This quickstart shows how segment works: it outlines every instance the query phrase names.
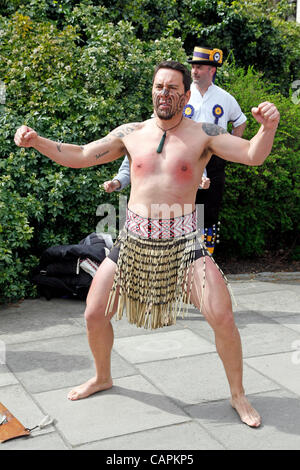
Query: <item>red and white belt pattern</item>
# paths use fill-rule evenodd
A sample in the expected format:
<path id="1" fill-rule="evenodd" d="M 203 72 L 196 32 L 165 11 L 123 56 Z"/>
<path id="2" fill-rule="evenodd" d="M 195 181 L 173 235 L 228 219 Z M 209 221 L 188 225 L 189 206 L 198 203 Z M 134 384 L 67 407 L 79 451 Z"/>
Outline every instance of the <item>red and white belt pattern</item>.
<path id="1" fill-rule="evenodd" d="M 125 226 L 129 231 L 143 238 L 156 239 L 168 239 L 178 237 L 196 231 L 197 227 L 197 223 L 196 210 L 189 214 L 174 218 L 166 219 L 160 219 L 144 218 L 127 209 L 127 216 Z"/>

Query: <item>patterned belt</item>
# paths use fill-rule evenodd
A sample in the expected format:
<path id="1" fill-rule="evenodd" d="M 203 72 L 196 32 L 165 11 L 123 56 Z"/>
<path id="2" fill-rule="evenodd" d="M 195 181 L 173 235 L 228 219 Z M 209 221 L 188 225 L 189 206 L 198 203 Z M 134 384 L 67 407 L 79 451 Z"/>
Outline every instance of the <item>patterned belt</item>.
<path id="1" fill-rule="evenodd" d="M 125 226 L 129 231 L 143 238 L 156 239 L 168 239 L 177 237 L 197 231 L 197 221 L 196 210 L 189 214 L 174 218 L 166 219 L 159 219 L 145 218 L 138 215 L 127 209 L 127 216 Z"/>

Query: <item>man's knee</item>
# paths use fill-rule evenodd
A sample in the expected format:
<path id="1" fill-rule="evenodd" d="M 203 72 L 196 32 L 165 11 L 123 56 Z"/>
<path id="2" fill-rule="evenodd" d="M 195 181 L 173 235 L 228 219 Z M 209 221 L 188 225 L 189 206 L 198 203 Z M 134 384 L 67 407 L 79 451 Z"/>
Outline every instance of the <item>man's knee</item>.
<path id="1" fill-rule="evenodd" d="M 87 305 L 84 316 L 85 318 L 87 328 L 89 329 L 97 327 L 105 326 L 105 324 L 109 322 L 108 317 L 105 316 L 105 312 L 106 306 L 104 305 L 99 305 L 98 304 L 97 309 Z"/>
<path id="2" fill-rule="evenodd" d="M 230 333 L 235 330 L 236 327 L 232 310 L 230 309 L 223 309 L 225 310 L 211 312 L 210 317 L 209 315 L 210 321 L 210 323 L 214 330 L 224 334 L 229 333 Z"/>

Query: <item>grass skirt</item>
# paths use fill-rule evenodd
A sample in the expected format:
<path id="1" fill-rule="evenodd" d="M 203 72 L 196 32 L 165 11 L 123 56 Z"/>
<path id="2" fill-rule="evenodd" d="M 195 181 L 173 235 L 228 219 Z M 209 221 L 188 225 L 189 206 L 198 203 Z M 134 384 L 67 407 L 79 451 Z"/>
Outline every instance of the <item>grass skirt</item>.
<path id="1" fill-rule="evenodd" d="M 140 327 L 155 329 L 176 323 L 176 317 L 180 312 L 183 317 L 189 303 L 193 281 L 193 274 L 196 249 L 199 257 L 204 256 L 204 263 L 202 293 L 202 300 L 205 283 L 205 256 L 210 256 L 197 231 L 173 238 L 167 239 L 153 239 L 143 238 L 131 233 L 125 227 L 120 234 L 116 243 L 120 248 L 116 272 L 105 314 L 110 314 L 113 308 L 115 297 L 119 289 L 119 298 L 117 310 L 117 319 L 121 319 L 125 307 L 127 316 L 129 322 Z"/>

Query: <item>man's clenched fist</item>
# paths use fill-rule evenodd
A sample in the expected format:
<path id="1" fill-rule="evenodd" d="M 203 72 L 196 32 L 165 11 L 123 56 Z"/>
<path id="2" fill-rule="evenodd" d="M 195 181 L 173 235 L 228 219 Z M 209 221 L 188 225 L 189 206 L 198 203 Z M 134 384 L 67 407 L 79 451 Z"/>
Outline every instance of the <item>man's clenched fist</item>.
<path id="1" fill-rule="evenodd" d="M 16 145 L 20 147 L 32 147 L 34 144 L 38 136 L 37 132 L 35 131 L 31 128 L 27 126 L 23 125 L 16 131 L 14 139 Z"/>

